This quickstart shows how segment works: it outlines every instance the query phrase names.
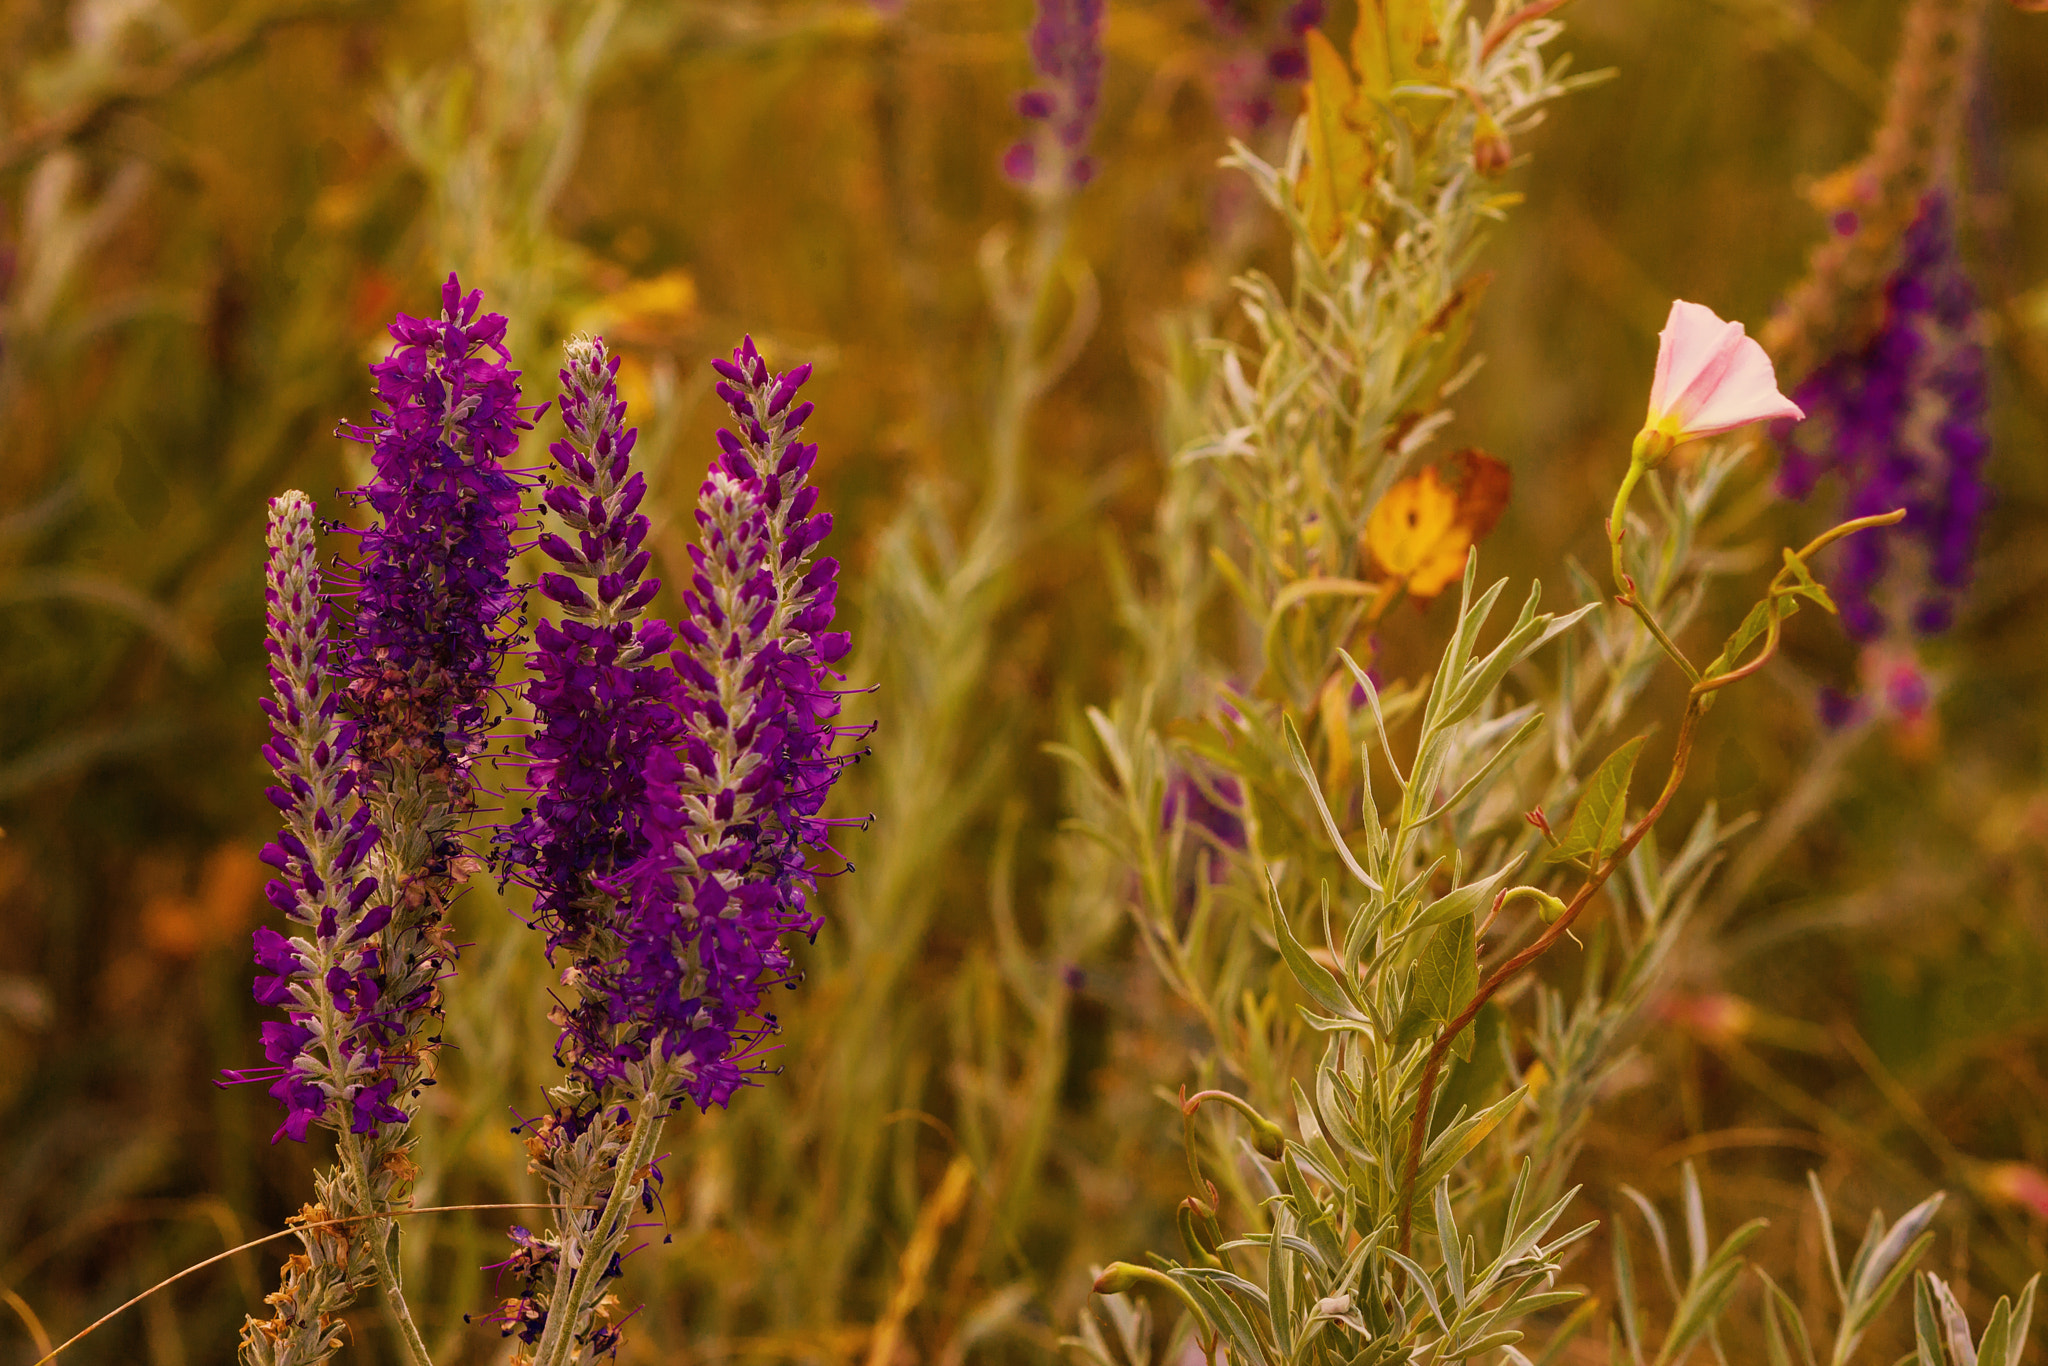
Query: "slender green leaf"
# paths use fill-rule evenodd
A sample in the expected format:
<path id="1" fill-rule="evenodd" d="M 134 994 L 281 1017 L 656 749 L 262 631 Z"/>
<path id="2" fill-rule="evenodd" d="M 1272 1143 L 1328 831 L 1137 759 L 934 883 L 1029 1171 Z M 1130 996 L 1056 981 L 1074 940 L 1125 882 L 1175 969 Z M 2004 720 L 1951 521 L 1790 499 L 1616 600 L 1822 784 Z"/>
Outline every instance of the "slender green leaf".
<path id="1" fill-rule="evenodd" d="M 1380 884 L 1365 872 L 1352 855 L 1330 811 L 1311 761 L 1291 717 L 1283 717 L 1283 728 L 1293 762 L 1308 789 L 1331 844 L 1348 871 L 1372 891 L 1382 891 Z"/>
<path id="2" fill-rule="evenodd" d="M 1818 604 L 1831 614 L 1838 614 L 1838 609 L 1827 589 L 1813 577 L 1807 565 L 1789 547 L 1782 550 L 1784 563 L 1794 576 L 1795 585 L 1792 591 Z"/>
<path id="3" fill-rule="evenodd" d="M 1435 1186 L 1433 1203 L 1441 1254 L 1445 1267 L 1446 1282 L 1453 1300 L 1462 1312 L 1467 1296 L 1462 1242 L 1449 1201 L 1449 1182 L 1447 1178 Z"/>
<path id="4" fill-rule="evenodd" d="M 1458 887 L 1427 906 L 1408 927 L 1412 931 L 1440 925 L 1459 918 L 1476 915 L 1481 909 L 1488 906 L 1499 884 L 1519 868 L 1523 856 L 1518 856 L 1490 877 Z"/>
<path id="5" fill-rule="evenodd" d="M 1945 1352 L 1942 1346 L 1943 1334 L 1930 1288 L 1931 1275 L 1915 1278 L 1914 1295 L 1914 1320 L 1916 1355 L 1918 1366 L 1947 1366 Z"/>
<path id="6" fill-rule="evenodd" d="M 1334 975 L 1315 960 L 1294 936 L 1287 914 L 1280 901 L 1277 882 L 1268 874 L 1269 903 L 1276 940 L 1288 969 L 1316 1004 L 1333 1016 L 1356 1023 L 1365 1023 L 1366 1019 L 1342 989 Z"/>
<path id="7" fill-rule="evenodd" d="M 1996 1303 L 1977 1346 L 1977 1360 L 1980 1366 L 2007 1366 L 2008 1358 L 2011 1354 L 2012 1304 L 2007 1298 L 2001 1297 Z"/>
<path id="8" fill-rule="evenodd" d="M 1752 1268 L 1765 1286 L 1764 1303 L 1769 1331 L 1775 1332 L 1782 1328 L 1799 1351 L 1799 1366 L 1817 1366 L 1813 1348 L 1800 1311 L 1787 1294 L 1766 1274 L 1759 1268 Z M 1772 1315 L 1776 1315 L 1776 1322 L 1772 1323 Z"/>

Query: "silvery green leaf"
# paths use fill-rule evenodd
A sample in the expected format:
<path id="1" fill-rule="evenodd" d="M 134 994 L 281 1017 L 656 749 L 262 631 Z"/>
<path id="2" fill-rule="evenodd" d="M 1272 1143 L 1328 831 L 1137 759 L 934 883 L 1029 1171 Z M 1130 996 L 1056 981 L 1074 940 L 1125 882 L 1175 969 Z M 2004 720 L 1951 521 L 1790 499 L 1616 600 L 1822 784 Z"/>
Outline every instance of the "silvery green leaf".
<path id="1" fill-rule="evenodd" d="M 1830 1208 L 1816 1174 L 1809 1169 L 1808 1176 L 1809 1190 L 1818 1211 L 1822 1242 L 1832 1281 L 1838 1296 L 1846 1306 L 1848 1299 L 1847 1287 L 1842 1275 Z"/>
<path id="2" fill-rule="evenodd" d="M 1419 930 L 1443 924 L 1460 917 L 1478 914 L 1481 909 L 1488 906 L 1500 883 L 1512 874 L 1521 864 L 1524 856 L 1518 854 L 1512 861 L 1487 878 L 1456 888 L 1427 906 L 1409 926 L 1409 930 Z"/>
<path id="3" fill-rule="evenodd" d="M 1551 617 L 1538 615 L 1535 610 L 1541 591 L 1540 584 L 1532 583 L 1530 595 L 1515 625 L 1507 636 L 1469 673 L 1446 707 L 1440 725 L 1453 725 L 1474 713 L 1502 682 L 1508 672 L 1534 649 L 1551 623 Z"/>
<path id="4" fill-rule="evenodd" d="M 2012 1305 L 2007 1298 L 2001 1297 L 1996 1303 L 1976 1348 L 1977 1359 L 1981 1366 L 2007 1366 L 2012 1340 Z"/>
<path id="5" fill-rule="evenodd" d="M 1751 1268 L 1766 1287 L 1762 1299 L 1766 1324 L 1767 1345 L 1772 1352 L 1773 1366 L 1780 1366 L 1779 1357 L 1787 1355 L 1783 1338 L 1789 1337 L 1798 1350 L 1798 1359 L 1795 1364 L 1788 1359 L 1782 1366 L 1817 1366 L 1811 1342 L 1798 1308 L 1778 1285 L 1759 1268 Z"/>
<path id="6" fill-rule="evenodd" d="M 1369 889 L 1379 893 L 1381 885 L 1357 863 L 1333 818 L 1321 789 L 1319 781 L 1309 757 L 1291 718 L 1283 718 L 1283 729 L 1291 757 L 1309 791 L 1332 848 L 1348 871 Z"/>
<path id="7" fill-rule="evenodd" d="M 1929 1273 L 1927 1278 L 1933 1292 L 1942 1319 L 1942 1332 L 1952 1366 L 1978 1366 L 1977 1354 L 1972 1340 L 1967 1318 L 1948 1286 L 1940 1278 Z"/>
<path id="8" fill-rule="evenodd" d="M 2015 1304 L 2007 1358 L 2004 1363 L 1994 1363 L 1994 1366 L 2018 1366 L 2026 1350 L 2036 1292 L 2040 1277 L 2039 1272 L 2027 1282 Z"/>
<path id="9" fill-rule="evenodd" d="M 1945 1193 L 1937 1192 L 1910 1209 L 1872 1250 L 1867 1258 L 1859 1258 L 1859 1269 L 1851 1284 L 1851 1299 L 1861 1301 L 1870 1299 L 1875 1291 L 1902 1261 L 1910 1264 L 1912 1258 L 1906 1255 L 1910 1246 L 1916 1242 L 1931 1223 L 1945 1199 Z"/>
<path id="10" fill-rule="evenodd" d="M 1417 824 L 1428 824 L 1448 812 L 1462 807 L 1469 797 L 1497 772 L 1541 726 L 1545 716 L 1539 712 L 1528 716 L 1509 739 L 1488 759 L 1482 767 L 1462 784 L 1457 791 L 1425 816 Z M 1517 710 L 1533 710 L 1533 704 L 1528 708 Z"/>
<path id="11" fill-rule="evenodd" d="M 1668 1288 L 1675 1300 L 1681 1295 L 1681 1287 L 1676 1275 L 1675 1266 L 1664 1221 L 1652 1203 L 1638 1191 L 1626 1183 L 1621 1183 L 1618 1188 L 1623 1196 L 1631 1201 L 1642 1215 L 1653 1237 L 1662 1271 Z"/>
<path id="12" fill-rule="evenodd" d="M 1441 1254 L 1444 1260 L 1446 1281 L 1453 1300 L 1460 1310 L 1464 1310 L 1466 1299 L 1465 1269 L 1462 1244 L 1449 1199 L 1449 1182 L 1447 1178 L 1435 1187 L 1433 1197 L 1434 1210 Z"/>
<path id="13" fill-rule="evenodd" d="M 1430 1275 L 1413 1260 L 1393 1249 L 1384 1249 L 1384 1255 L 1394 1262 L 1405 1272 L 1410 1283 L 1420 1295 L 1440 1330 L 1448 1332 L 1449 1328 L 1442 1312 Z"/>
<path id="14" fill-rule="evenodd" d="M 1942 1346 L 1944 1334 L 1930 1288 L 1933 1273 L 1927 1273 L 1914 1279 L 1914 1309 L 1915 1353 L 1918 1366 L 1947 1366 L 1945 1350 Z"/>
<path id="15" fill-rule="evenodd" d="M 1280 902 L 1277 883 L 1269 873 L 1268 882 L 1269 904 L 1276 940 L 1288 969 L 1315 1003 L 1332 1016 L 1355 1023 L 1366 1023 L 1366 1017 L 1360 1012 L 1332 974 L 1312 957 L 1294 936 L 1287 912 Z"/>
<path id="16" fill-rule="evenodd" d="M 1706 1268 L 1709 1244 L 1701 1191 L 1694 1165 L 1689 1161 L 1682 1165 L 1682 1194 L 1688 1242 L 1690 1277 L 1695 1280 L 1702 1275 Z"/>
<path id="17" fill-rule="evenodd" d="M 1346 651 L 1339 649 L 1339 655 L 1351 672 L 1359 688 L 1365 693 L 1388 765 L 1404 794 L 1409 780 L 1403 775 L 1396 759 L 1390 742 L 1378 688 L 1366 673 Z"/>
<path id="18" fill-rule="evenodd" d="M 1632 1261 L 1625 1229 L 1617 1216 L 1612 1225 L 1613 1231 L 1612 1250 L 1616 1313 L 1622 1335 L 1634 1366 L 1644 1366 L 1638 1324 Z M 1610 1363 L 1614 1355 L 1610 1351 Z"/>

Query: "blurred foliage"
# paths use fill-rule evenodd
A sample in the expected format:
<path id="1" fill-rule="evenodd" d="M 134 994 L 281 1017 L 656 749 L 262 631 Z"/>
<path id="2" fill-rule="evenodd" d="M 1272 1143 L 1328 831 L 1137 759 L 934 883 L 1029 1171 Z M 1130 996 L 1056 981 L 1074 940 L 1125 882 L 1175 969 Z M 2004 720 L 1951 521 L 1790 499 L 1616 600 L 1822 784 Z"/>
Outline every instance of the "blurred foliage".
<path id="1" fill-rule="evenodd" d="M 332 424 L 366 414 L 365 370 L 393 310 L 423 310 L 451 267 L 511 317 L 530 398 L 549 394 L 561 336 L 598 328 L 617 343 L 652 478 L 658 550 L 672 575 L 712 425 L 706 361 L 750 330 L 780 363 L 812 360 L 822 470 L 878 733 L 840 811 L 875 812 L 785 1019 L 785 1074 L 721 1112 L 675 1125 L 662 1236 L 629 1264 L 633 1360 L 835 1362 L 1047 1358 L 1082 1308 L 1092 1263 L 1174 1238 L 1167 1212 L 1184 1191 L 1171 1093 L 1208 1047 L 1060 831 L 1062 770 L 1041 748 L 1122 683 L 1104 539 L 1142 540 L 1161 486 L 1163 318 L 1221 318 L 1229 277 L 1248 263 L 1285 273 L 1284 236 L 1222 157 L 1217 70 L 1239 53 L 1198 0 L 1112 0 L 1098 178 L 1067 205 L 1032 204 L 996 171 L 1028 73 L 1022 0 L 303 3 L 18 0 L 0 10 L 0 615 L 0 820 L 0 1108 L 0 1353 L 21 1362 L 180 1266 L 277 1227 L 309 1190 L 309 1154 L 268 1142 L 268 1098 L 209 1082 L 256 1053 L 246 937 L 261 908 L 260 511 L 271 492 L 355 482 Z M 2048 21 L 1995 4 L 1971 136 L 1965 240 L 1997 337 L 1993 511 L 1981 576 L 1958 628 L 1933 647 L 1935 721 L 1820 731 L 1814 695 L 1859 667 L 1829 624 L 1798 619 L 1767 685 L 1734 700 L 1692 802 L 1768 813 L 1707 895 L 1639 1055 L 1608 1079 L 1578 1166 L 1598 1211 L 1628 1182 L 1668 1201 L 1693 1159 L 1718 1229 L 1773 1216 L 1751 1255 L 1817 1305 L 1829 1284 L 1805 1169 L 1847 1210 L 1907 1210 L 1933 1185 L 1950 1190 L 1932 1259 L 1974 1316 L 2048 1260 L 2048 1111 L 2048 537 Z M 1487 548 L 1489 574 L 1602 558 L 1598 523 L 1639 414 L 1655 330 L 1675 295 L 1759 322 L 1826 228 L 1801 191 L 1865 150 L 1899 27 L 1896 0 L 1577 0 L 1564 47 L 1617 75 L 1517 145 L 1528 202 L 1493 243 L 1475 348 L 1488 358 L 1441 440 L 1487 448 L 1514 468 L 1516 497 Z M 466 940 L 418 1203 L 530 1200 L 511 1127 L 549 1073 L 544 977 L 532 938 L 483 884 L 458 909 Z M 72 1350 L 77 1361 L 217 1361 L 275 1276 L 261 1250 L 185 1280 Z M 488 1274 L 511 1214 L 420 1216 L 406 1238 L 416 1309 L 443 1362 L 495 1359 Z M 1408 672 L 1440 651 L 1448 608 L 1389 619 L 1383 656 Z M 1803 541 L 1828 514 L 1757 493 L 1757 543 Z M 353 1352 L 384 1360 L 384 1328 L 363 1310 Z M 1286 117 L 1250 135 L 1276 156 Z M 1904 1323 L 1865 1352 L 1906 1350 Z"/>

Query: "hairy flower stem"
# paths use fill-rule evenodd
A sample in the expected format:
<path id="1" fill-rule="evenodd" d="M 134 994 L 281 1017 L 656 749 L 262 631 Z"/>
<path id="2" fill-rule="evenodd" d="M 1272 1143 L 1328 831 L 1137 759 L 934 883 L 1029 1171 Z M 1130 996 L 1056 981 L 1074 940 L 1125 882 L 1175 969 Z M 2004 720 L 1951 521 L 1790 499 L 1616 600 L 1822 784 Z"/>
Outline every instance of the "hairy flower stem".
<path id="1" fill-rule="evenodd" d="M 651 1162 L 671 1100 L 664 1085 L 656 1085 L 641 1099 L 628 1148 L 619 1156 L 612 1190 L 592 1230 L 593 1236 L 573 1269 L 566 1248 L 560 1259 L 547 1324 L 533 1359 L 533 1366 L 566 1366 L 575 1347 L 577 1325 L 595 1309 L 605 1280 L 605 1269 L 622 1245 L 629 1228 L 630 1205 L 641 1185 L 637 1174 Z"/>
<path id="2" fill-rule="evenodd" d="M 391 1255 L 390 1245 L 397 1232 L 395 1220 L 386 1216 L 367 1219 L 364 1235 L 376 1272 L 378 1281 L 402 1345 L 412 1366 L 431 1366 L 431 1356 L 415 1323 L 404 1295 L 398 1267 Z M 375 1209 L 362 1145 L 353 1133 L 343 1132 L 341 1145 L 344 1158 L 366 1214 Z"/>

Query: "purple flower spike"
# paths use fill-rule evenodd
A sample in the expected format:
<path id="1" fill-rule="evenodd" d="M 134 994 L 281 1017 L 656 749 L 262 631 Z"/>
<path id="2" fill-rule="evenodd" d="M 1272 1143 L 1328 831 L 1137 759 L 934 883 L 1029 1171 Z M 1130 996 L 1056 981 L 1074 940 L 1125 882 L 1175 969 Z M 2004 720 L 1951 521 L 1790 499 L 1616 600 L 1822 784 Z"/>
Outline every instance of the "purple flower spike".
<path id="1" fill-rule="evenodd" d="M 1038 0 L 1036 20 L 1029 34 L 1030 52 L 1042 84 L 1019 94 L 1016 107 L 1022 116 L 1039 126 L 1031 139 L 1011 145 L 1003 157 L 1003 171 L 1013 182 L 1050 193 L 1081 186 L 1091 178 L 1094 168 L 1083 152 L 1098 114 L 1102 81 L 1104 0 Z"/>
<path id="2" fill-rule="evenodd" d="M 551 446 L 555 481 L 544 500 L 576 537 L 544 534 L 538 544 L 564 571 L 543 576 L 543 592 L 566 608 L 567 620 L 537 625 L 528 662 L 535 676 L 526 689 L 534 717 L 528 781 L 536 803 L 503 837 L 516 877 L 533 888 L 536 924 L 546 932 L 549 959 L 566 952 L 572 973 L 585 984 L 602 983 L 619 949 L 623 913 L 610 886 L 647 848 L 641 829 L 647 757 L 676 739 L 675 673 L 662 665 L 675 637 L 666 622 L 637 620 L 660 586 L 646 576 L 648 519 L 637 511 L 647 484 L 630 462 L 638 432 L 626 428 L 616 382 L 619 361 L 600 339 L 569 342 L 559 402 L 570 437 Z M 590 1070 L 589 1081 L 598 1088 L 617 1075 L 607 996 L 598 989 L 566 1009 L 560 1060 Z"/>
<path id="3" fill-rule="evenodd" d="M 1225 40 L 1209 74 L 1218 113 L 1230 131 L 1243 137 L 1269 125 L 1278 109 L 1282 88 L 1306 78 L 1308 69 L 1302 42 L 1308 30 L 1321 24 L 1327 14 L 1325 0 L 1299 0 L 1289 5 L 1277 0 L 1207 0 L 1208 16 L 1218 36 Z"/>
<path id="4" fill-rule="evenodd" d="M 522 482 L 504 468 L 529 422 L 504 345 L 505 318 L 480 312 L 481 291 L 464 294 L 451 274 L 436 320 L 399 315 L 389 329 L 395 347 L 371 368 L 380 407 L 369 429 L 342 424 L 338 434 L 371 445 L 375 478 L 350 496 L 376 516 L 359 536 L 352 626 L 333 672 L 350 728 L 356 780 L 382 827 L 388 909 L 366 924 L 364 947 L 375 951 L 375 979 L 333 989 L 359 1012 L 377 1017 L 394 1085 L 355 1107 L 350 1125 L 361 1134 L 404 1118 L 394 1099 L 421 1084 L 444 979 L 457 952 L 444 919 L 448 903 L 479 864 L 461 840 L 474 805 L 474 768 L 495 723 L 495 682 L 521 599 L 506 577 L 522 512 Z"/>
<path id="5" fill-rule="evenodd" d="M 327 605 L 321 593 L 314 506 L 304 494 L 293 490 L 271 501 L 266 576 L 268 670 L 274 696 L 262 704 L 274 727 L 267 749 L 278 782 L 271 792 L 285 823 L 262 857 L 280 874 L 267 885 L 268 898 L 301 933 L 290 939 L 265 926 L 253 932 L 257 1001 L 286 1008 L 286 1021 L 265 1023 L 261 1034 L 269 1067 L 229 1073 L 233 1081 L 273 1080 L 269 1092 L 285 1106 L 286 1120 L 273 1137 L 303 1141 L 314 1124 L 362 1133 L 380 1123 L 403 1123 L 405 1114 L 387 1101 L 397 1082 L 390 1074 L 393 1029 L 380 1008 L 377 950 L 364 942 L 363 926 L 389 914 L 366 862 L 378 836 L 369 808 L 356 799 L 349 724 L 338 716 L 339 695 L 328 686 Z"/>
<path id="6" fill-rule="evenodd" d="M 404 772 L 441 791 L 451 809 L 466 810 L 471 800 L 471 767 L 492 724 L 491 695 L 520 599 L 507 577 L 520 516 L 522 483 L 503 467 L 531 422 L 520 407 L 518 379 L 503 343 L 507 321 L 499 314 L 479 314 L 481 290 L 464 295 L 453 274 L 443 286 L 443 313 L 435 321 L 400 315 L 389 330 L 397 346 L 371 369 L 381 410 L 369 429 L 343 424 L 338 434 L 371 445 L 376 478 L 353 494 L 378 517 L 361 535 L 354 625 L 344 663 L 350 710 L 359 722 L 356 750 L 373 775 Z"/>
<path id="7" fill-rule="evenodd" d="M 1920 634 L 1936 634 L 1951 624 L 1954 599 L 1971 581 L 1979 525 L 1992 500 L 1982 472 L 1988 453 L 1985 346 L 1976 319 L 1976 294 L 1957 257 L 1952 211 L 1946 194 L 1938 191 L 1924 198 L 1918 217 L 1904 237 L 1902 262 L 1886 284 L 1884 322 L 1859 351 L 1835 355 L 1801 384 L 1793 399 L 1810 413 L 1808 422 L 1778 434 L 1783 454 L 1778 485 L 1787 496 L 1804 498 L 1827 471 L 1842 477 L 1846 516 L 1855 517 L 1906 507 L 1908 515 L 1902 526 L 1857 536 L 1838 553 L 1834 585 L 1850 633 L 1863 641 L 1897 633 L 1907 623 Z"/>
<path id="8" fill-rule="evenodd" d="M 807 482 L 818 448 L 797 438 L 808 404 L 790 404 L 809 370 L 773 375 L 749 339 L 719 368 L 736 429 L 720 432 L 721 450 L 699 492 L 700 538 L 675 660 L 682 745 L 651 752 L 647 767 L 646 853 L 628 873 L 634 912 L 617 981 L 616 1012 L 646 1022 L 648 1045 L 658 1036 L 668 1060 L 690 1059 L 689 1096 L 699 1105 L 723 1104 L 759 1065 L 759 1046 L 774 1022 L 761 1008 L 763 991 L 793 974 L 783 935 L 815 932 L 821 922 L 807 902 L 814 880 L 808 852 L 826 847 L 828 829 L 819 812 L 846 757 L 833 755 L 840 703 L 832 667 L 848 650 L 845 633 L 832 632 L 837 564 L 814 553 L 832 524 Z"/>

